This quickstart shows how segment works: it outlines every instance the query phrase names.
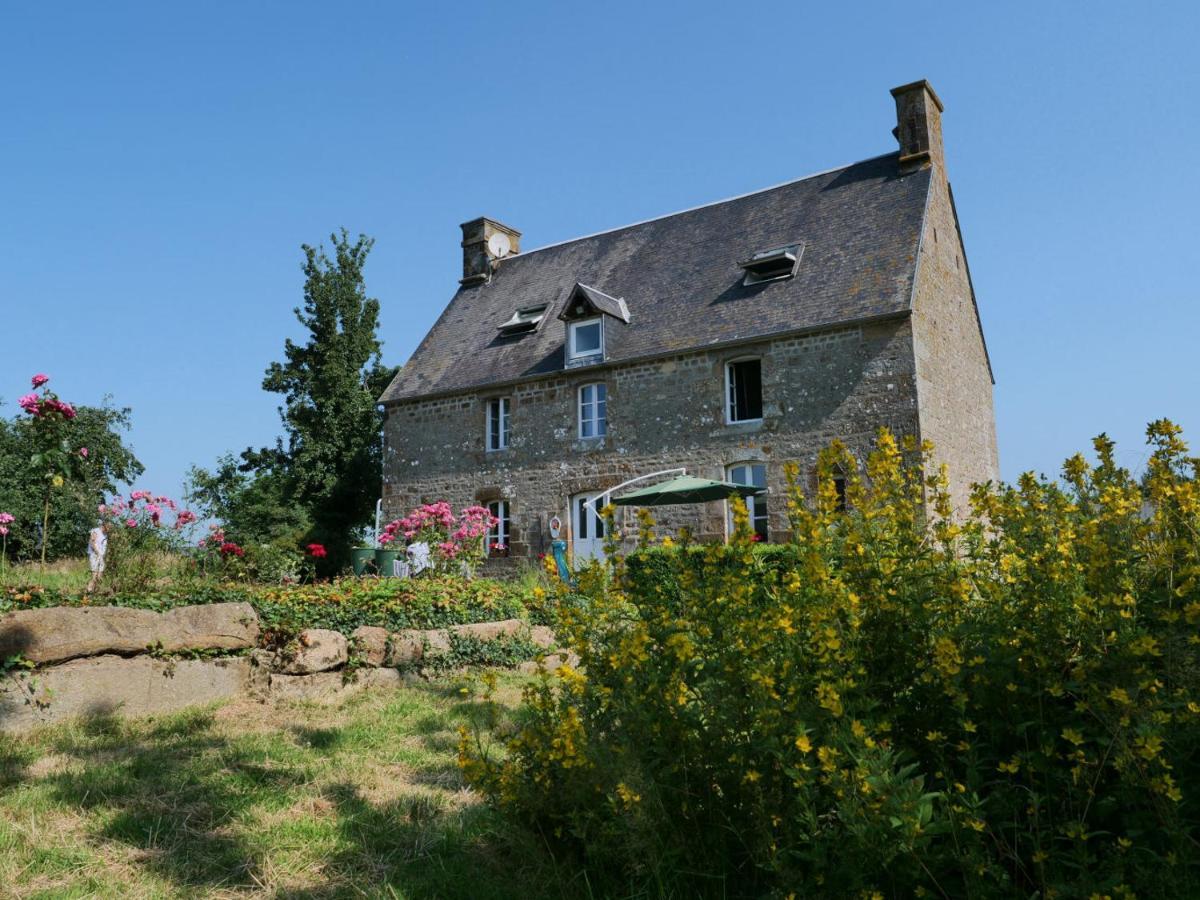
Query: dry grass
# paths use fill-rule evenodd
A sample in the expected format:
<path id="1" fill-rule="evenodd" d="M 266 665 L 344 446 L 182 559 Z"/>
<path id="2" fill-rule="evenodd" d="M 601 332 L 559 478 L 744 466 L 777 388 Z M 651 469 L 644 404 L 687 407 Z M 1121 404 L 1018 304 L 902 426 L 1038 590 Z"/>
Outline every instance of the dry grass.
<path id="1" fill-rule="evenodd" d="M 455 761 L 457 729 L 468 717 L 456 684 L 450 681 L 364 694 L 335 707 L 298 704 L 263 705 L 248 700 L 171 717 L 130 722 L 101 720 L 50 730 L 24 739 L 0 739 L 0 897 L 320 897 L 572 897 L 586 895 L 586 886 L 563 881 L 541 850 L 500 824 L 460 779 Z M 521 681 L 504 675 L 501 700 L 514 707 Z"/>

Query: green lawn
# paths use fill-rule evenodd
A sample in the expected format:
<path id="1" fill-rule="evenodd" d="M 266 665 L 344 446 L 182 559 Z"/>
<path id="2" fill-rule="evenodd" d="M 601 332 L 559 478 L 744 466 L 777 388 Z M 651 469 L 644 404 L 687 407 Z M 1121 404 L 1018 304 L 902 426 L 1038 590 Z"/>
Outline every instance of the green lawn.
<path id="1" fill-rule="evenodd" d="M 557 870 L 534 841 L 505 827 L 463 784 L 456 767 L 457 727 L 468 719 L 459 682 L 444 681 L 361 695 L 340 706 L 266 705 L 247 700 L 169 717 L 129 722 L 109 719 L 56 728 L 23 739 L 0 737 L 0 895 L 20 897 L 440 897 L 519 898 L 588 896 L 587 885 Z M 520 677 L 502 675 L 500 699 L 511 709 L 519 699 Z"/>

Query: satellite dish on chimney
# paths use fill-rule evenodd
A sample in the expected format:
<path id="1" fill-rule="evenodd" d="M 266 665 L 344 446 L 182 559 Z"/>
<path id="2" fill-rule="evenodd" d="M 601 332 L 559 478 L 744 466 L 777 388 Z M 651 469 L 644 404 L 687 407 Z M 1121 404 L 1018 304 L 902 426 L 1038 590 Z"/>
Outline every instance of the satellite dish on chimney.
<path id="1" fill-rule="evenodd" d="M 511 241 L 508 235 L 498 232 L 492 235 L 488 241 L 488 249 L 493 258 L 498 259 L 506 257 L 511 252 Z"/>

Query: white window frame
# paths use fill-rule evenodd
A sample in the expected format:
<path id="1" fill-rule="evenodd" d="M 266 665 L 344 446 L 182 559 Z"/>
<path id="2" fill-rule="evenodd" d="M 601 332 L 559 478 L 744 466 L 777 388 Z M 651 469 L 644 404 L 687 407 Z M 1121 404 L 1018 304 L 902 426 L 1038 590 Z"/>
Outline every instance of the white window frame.
<path id="1" fill-rule="evenodd" d="M 508 500 L 496 500 L 486 504 L 488 511 L 500 521 L 489 529 L 485 537 L 484 551 L 485 555 L 489 555 L 494 544 L 498 543 L 511 550 L 510 538 L 511 534 L 511 515 Z"/>
<path id="2" fill-rule="evenodd" d="M 733 425 L 756 424 L 762 422 L 761 408 L 763 404 L 762 361 L 761 357 L 749 356 L 730 360 L 725 363 L 724 391 L 725 399 L 725 414 L 726 424 Z M 760 396 L 760 414 L 757 418 L 734 419 L 734 408 L 733 373 L 735 365 L 753 361 L 759 362 L 760 380 L 759 392 Z"/>
<path id="3" fill-rule="evenodd" d="M 593 440 L 607 437 L 607 382 L 594 382 L 579 386 L 577 394 L 577 433 L 580 440 Z M 594 432 L 590 435 L 584 435 L 584 423 L 589 420 L 585 417 L 585 406 L 590 407 L 592 414 L 590 419 Z M 589 403 L 585 403 L 584 394 L 588 389 L 593 389 L 593 400 Z M 598 397 L 598 390 L 603 390 L 604 396 L 602 400 Z M 603 417 L 599 413 L 599 408 L 602 404 L 604 408 Z"/>
<path id="4" fill-rule="evenodd" d="M 486 401 L 485 428 L 485 448 L 487 452 L 497 452 L 509 448 L 511 437 L 511 409 L 510 398 L 506 397 L 491 398 Z M 499 415 L 499 428 L 497 432 L 498 444 L 494 446 L 492 441 L 493 433 L 493 425 Z"/>
<path id="5" fill-rule="evenodd" d="M 767 483 L 767 464 L 761 460 L 744 460 L 728 465 L 725 470 L 726 479 L 731 483 L 744 484 L 765 488 Z M 768 542 L 770 537 L 769 519 L 766 493 L 745 498 L 750 516 L 751 531 L 759 533 L 755 523 L 762 520 L 764 533 L 762 537 L 763 542 Z M 740 468 L 747 468 L 752 481 L 748 482 L 734 480 L 734 471 Z M 727 529 L 730 536 L 733 532 L 733 512 L 731 504 L 727 501 Z M 763 485 L 753 485 L 753 467 L 761 467 L 763 476 Z"/>
<path id="6" fill-rule="evenodd" d="M 568 334 L 567 353 L 569 362 L 596 357 L 603 357 L 605 349 L 605 332 L 603 316 L 596 316 L 569 322 L 568 327 Z M 578 352 L 576 348 L 576 335 L 579 328 L 593 324 L 599 325 L 599 345 L 597 349 Z"/>

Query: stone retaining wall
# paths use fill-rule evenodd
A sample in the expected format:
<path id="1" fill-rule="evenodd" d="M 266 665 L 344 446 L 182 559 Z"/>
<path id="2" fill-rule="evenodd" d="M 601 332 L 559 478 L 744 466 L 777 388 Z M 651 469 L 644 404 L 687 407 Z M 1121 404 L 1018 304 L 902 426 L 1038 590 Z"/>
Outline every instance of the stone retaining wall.
<path id="1" fill-rule="evenodd" d="M 10 612 L 0 620 L 0 732 L 17 732 L 82 716 L 160 714 L 243 695 L 267 699 L 333 701 L 362 688 L 396 686 L 403 677 L 451 650 L 453 634 L 491 640 L 503 637 L 526 637 L 549 654 L 556 642 L 549 629 L 515 620 L 451 626 L 447 629 L 389 632 L 382 628 L 360 627 L 349 637 L 324 629 L 307 629 L 285 648 L 275 651 L 258 648 L 259 622 L 254 608 L 244 603 L 186 606 L 162 612 L 114 607 L 60 607 Z M 550 667 L 567 658 L 552 653 L 545 661 Z"/>

